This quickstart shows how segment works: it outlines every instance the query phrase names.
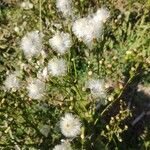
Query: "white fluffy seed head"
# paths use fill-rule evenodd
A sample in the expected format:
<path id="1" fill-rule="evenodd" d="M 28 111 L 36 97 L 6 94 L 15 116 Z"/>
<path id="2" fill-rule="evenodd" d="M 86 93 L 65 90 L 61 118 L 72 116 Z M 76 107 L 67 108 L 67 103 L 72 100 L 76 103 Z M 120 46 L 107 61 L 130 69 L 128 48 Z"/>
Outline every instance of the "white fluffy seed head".
<path id="1" fill-rule="evenodd" d="M 68 17 L 72 15 L 72 0 L 56 0 L 56 6 L 58 10 L 58 11 L 62 12 L 64 17 Z"/>
<path id="2" fill-rule="evenodd" d="M 68 141 L 65 141 L 60 144 L 56 145 L 53 149 L 54 150 L 72 150 L 71 145 Z"/>
<path id="3" fill-rule="evenodd" d="M 40 80 L 35 78 L 36 79 L 32 79 L 31 82 L 30 80 L 27 86 L 28 94 L 28 96 L 32 99 L 40 99 L 44 96 L 45 88 L 45 83 Z"/>
<path id="4" fill-rule="evenodd" d="M 94 19 L 90 17 L 86 17 L 88 18 L 83 18 L 76 20 L 73 24 L 72 30 L 75 35 L 76 35 L 78 39 L 83 41 L 89 48 L 92 47 L 94 40 L 95 39 L 101 38 L 100 37 L 103 29 L 103 25 L 104 24 L 100 23 L 99 24 L 92 20 Z"/>
<path id="5" fill-rule="evenodd" d="M 10 74 L 7 76 L 5 81 L 4 82 L 4 87 L 5 85 L 4 89 L 9 91 L 10 90 L 18 90 L 20 87 L 20 82 L 21 82 L 19 78 L 18 77 L 18 72 L 13 72 L 15 73 Z"/>
<path id="6" fill-rule="evenodd" d="M 42 50 L 42 35 L 38 32 L 40 31 L 33 31 L 28 33 L 22 38 L 21 43 L 21 47 L 26 57 L 28 57 L 37 56 Z"/>
<path id="7" fill-rule="evenodd" d="M 58 53 L 60 53 L 62 55 L 66 53 L 66 50 L 67 52 L 70 48 L 72 43 L 70 35 L 67 33 L 66 33 L 60 32 L 62 33 L 58 33 L 53 36 L 49 41 L 50 44 L 53 49 L 54 50 Z"/>
<path id="8" fill-rule="evenodd" d="M 62 59 L 53 58 L 55 59 L 50 60 L 48 64 L 48 69 L 49 73 L 53 76 L 64 76 L 67 72 L 67 63 L 64 59 L 60 58 Z"/>
<path id="9" fill-rule="evenodd" d="M 99 39 L 100 38 L 103 31 L 103 23 L 106 22 L 106 21 L 109 17 L 109 13 L 106 9 L 102 8 L 100 9 L 98 9 L 96 13 L 91 16 L 89 16 L 85 18 L 81 18 L 77 20 L 73 23 L 72 29 L 73 33 L 77 36 L 78 39 L 83 41 L 90 49 L 91 47 L 92 49 L 93 45 L 95 39 Z"/>
<path id="10" fill-rule="evenodd" d="M 24 1 L 26 2 L 22 2 L 20 5 L 22 8 L 28 10 L 33 8 L 33 4 L 28 1 Z"/>
<path id="11" fill-rule="evenodd" d="M 37 74 L 37 76 L 39 79 L 44 81 L 45 80 L 48 78 L 48 68 L 46 66 L 44 69 L 40 69 Z"/>
<path id="12" fill-rule="evenodd" d="M 98 23 L 100 22 L 104 22 L 102 23 L 107 22 L 105 21 L 109 18 L 110 14 L 108 10 L 104 8 L 101 8 L 97 10 L 97 11 L 93 16 L 93 20 Z"/>
<path id="13" fill-rule="evenodd" d="M 81 124 L 79 119 L 74 116 L 70 113 L 66 113 L 64 117 L 61 118 L 60 123 L 60 128 L 63 135 L 69 138 L 71 138 L 75 137 L 80 134 L 81 130 Z"/>
<path id="14" fill-rule="evenodd" d="M 77 20 L 73 23 L 73 25 L 72 29 L 74 33 L 79 39 L 83 39 L 85 35 L 86 31 L 87 33 L 87 28 L 89 30 L 90 29 L 89 26 L 89 22 L 87 18 L 81 18 Z"/>
<path id="15" fill-rule="evenodd" d="M 91 79 L 89 80 L 85 83 L 85 87 L 90 89 L 91 93 L 94 98 L 98 98 L 102 99 L 106 97 L 106 93 L 105 88 L 104 81 L 100 80 Z"/>

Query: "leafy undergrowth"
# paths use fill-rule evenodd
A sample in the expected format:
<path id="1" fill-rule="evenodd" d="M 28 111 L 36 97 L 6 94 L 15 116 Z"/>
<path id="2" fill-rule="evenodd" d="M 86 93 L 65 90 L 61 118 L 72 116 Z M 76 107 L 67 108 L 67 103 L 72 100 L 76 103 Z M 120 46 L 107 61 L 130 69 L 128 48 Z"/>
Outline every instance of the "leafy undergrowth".
<path id="1" fill-rule="evenodd" d="M 18 150 L 38 150 L 36 149 L 46 150 L 53 149 L 58 150 L 59 148 L 66 150 L 72 149 L 81 150 L 150 150 L 150 46 L 150 3 L 147 1 L 126 1 L 118 0 L 114 1 L 110 0 L 106 1 L 100 0 L 73 0 L 73 12 L 67 7 L 61 11 L 54 0 L 32 0 L 28 7 L 17 1 L 4 1 L 0 2 L 0 100 L 0 149 L 5 150 L 15 149 Z M 99 9 L 104 11 L 99 22 L 94 24 L 92 19 L 95 17 Z M 81 18 L 86 18 L 81 22 L 76 22 Z M 81 31 L 78 23 L 82 24 Z M 68 17 L 65 13 L 69 13 Z M 52 38 L 57 35 L 55 39 Z M 62 38 L 64 43 L 62 44 Z"/>

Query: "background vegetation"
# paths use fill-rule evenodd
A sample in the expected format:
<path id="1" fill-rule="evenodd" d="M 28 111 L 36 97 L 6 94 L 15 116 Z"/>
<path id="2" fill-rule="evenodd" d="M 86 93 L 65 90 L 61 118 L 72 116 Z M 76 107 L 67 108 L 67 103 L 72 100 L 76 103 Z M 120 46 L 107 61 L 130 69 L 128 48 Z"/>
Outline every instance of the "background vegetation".
<path id="1" fill-rule="evenodd" d="M 39 149 L 44 150 L 52 149 L 57 144 L 59 144 L 61 139 L 65 139 L 61 133 L 59 127 L 59 119 L 66 112 L 72 112 L 80 117 L 82 124 L 82 130 L 81 135 L 71 141 L 72 149 L 99 150 L 114 150 L 150 150 L 150 57 L 150 1 L 132 0 L 125 1 L 121 0 L 110 0 L 106 1 L 100 0 L 74 0 L 75 12 L 79 14 L 83 17 L 103 6 L 108 8 L 110 12 L 110 18 L 105 24 L 104 34 L 101 39 L 96 44 L 92 51 L 87 48 L 84 44 L 76 39 L 71 30 L 69 24 L 70 20 L 65 20 L 57 10 L 55 4 L 55 0 L 41 0 L 41 18 L 39 18 L 39 11 L 40 5 L 38 0 L 32 0 L 33 5 L 33 9 L 25 10 L 19 6 L 22 1 L 16 0 L 2 0 L 0 3 L 0 91 L 0 149 L 5 150 L 15 149 L 30 150 L 35 150 Z M 27 95 L 25 88 L 21 88 L 19 91 L 9 92 L 4 91 L 3 87 L 3 83 L 6 78 L 8 71 L 13 71 L 20 68 L 23 64 L 27 64 L 27 69 L 21 69 L 22 80 L 30 76 L 35 77 L 38 70 L 44 67 L 48 60 L 54 56 L 60 57 L 56 53 L 51 50 L 48 41 L 53 35 L 56 30 L 65 31 L 72 34 L 73 42 L 70 52 L 63 57 L 68 60 L 69 70 L 68 75 L 62 78 L 57 78 L 53 77 L 48 80 L 47 93 L 45 98 L 41 100 L 31 100 Z M 26 32 L 41 29 L 44 35 L 44 49 L 48 56 L 42 65 L 37 65 L 40 60 L 40 56 L 32 59 L 32 61 L 28 61 L 25 57 L 20 47 L 20 41 Z M 90 77 L 104 79 L 109 85 L 107 92 L 106 105 L 102 105 L 96 110 L 97 103 L 87 97 L 89 91 L 83 89 L 84 82 Z"/>

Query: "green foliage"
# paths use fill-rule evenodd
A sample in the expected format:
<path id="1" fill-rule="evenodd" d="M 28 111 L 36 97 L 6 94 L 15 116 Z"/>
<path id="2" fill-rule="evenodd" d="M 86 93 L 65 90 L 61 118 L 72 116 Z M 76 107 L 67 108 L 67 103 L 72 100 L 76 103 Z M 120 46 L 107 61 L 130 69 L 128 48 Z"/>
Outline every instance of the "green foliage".
<path id="1" fill-rule="evenodd" d="M 33 9 L 27 10 L 22 9 L 18 3 L 2 7 L 0 11 L 0 18 L 1 22 L 0 29 L 0 100 L 0 149 L 24 149 L 35 150 L 39 149 L 44 150 L 52 149 L 55 145 L 60 143 L 60 140 L 65 138 L 61 133 L 59 127 L 59 120 L 66 112 L 70 112 L 78 116 L 81 120 L 82 124 L 81 135 L 74 139 L 69 140 L 73 149 L 100 150 L 98 149 L 106 150 L 137 149 L 146 150 L 150 149 L 150 139 L 149 130 L 150 126 L 145 123 L 142 131 L 138 134 L 133 135 L 133 144 L 129 142 L 132 132 L 136 132 L 131 123 L 137 115 L 134 107 L 138 108 L 136 104 L 137 84 L 142 83 L 149 85 L 150 81 L 149 75 L 150 71 L 150 31 L 149 2 L 137 1 L 139 2 L 129 1 L 125 2 L 121 1 L 85 0 L 74 1 L 75 8 L 75 13 L 82 17 L 86 16 L 97 9 L 104 5 L 110 9 L 111 17 L 105 24 L 104 32 L 101 39 L 95 41 L 93 50 L 89 49 L 83 42 L 78 40 L 71 31 L 71 19 L 65 20 L 57 11 L 54 0 L 41 0 L 41 19 L 39 16 L 39 1 L 31 1 L 34 5 Z M 56 31 L 64 31 L 70 33 L 73 41 L 73 45 L 68 53 L 63 56 L 67 61 L 68 69 L 68 74 L 64 77 L 48 77 L 46 88 L 47 92 L 44 98 L 40 100 L 33 100 L 29 98 L 26 88 L 27 77 L 37 77 L 37 72 L 48 64 L 49 59 L 54 57 L 61 58 L 52 49 L 49 45 L 48 41 Z M 45 50 L 47 57 L 38 56 L 29 60 L 26 59 L 20 47 L 20 40 L 27 32 L 41 29 L 45 36 L 43 41 Z M 90 95 L 90 91 L 84 88 L 84 83 L 90 78 L 95 78 L 102 79 L 110 85 L 107 88 L 106 105 L 102 105 L 102 101 L 98 102 Z M 8 71 L 12 72 L 19 69 L 23 83 L 23 87 L 17 91 L 7 92 L 3 87 Z M 25 64 L 28 67 L 21 67 Z M 127 104 L 133 103 L 130 107 Z M 119 10 L 117 5 L 121 5 Z M 16 26 L 19 29 L 16 31 Z"/>

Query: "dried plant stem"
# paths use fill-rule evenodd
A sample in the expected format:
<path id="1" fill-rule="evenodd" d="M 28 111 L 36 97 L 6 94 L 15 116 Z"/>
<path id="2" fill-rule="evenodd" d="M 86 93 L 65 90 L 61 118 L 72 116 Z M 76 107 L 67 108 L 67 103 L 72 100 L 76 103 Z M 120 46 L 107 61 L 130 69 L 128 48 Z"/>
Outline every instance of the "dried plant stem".
<path id="1" fill-rule="evenodd" d="M 145 111 L 144 111 L 136 118 L 135 119 L 132 123 L 132 127 L 133 126 L 142 119 L 145 115 Z"/>

